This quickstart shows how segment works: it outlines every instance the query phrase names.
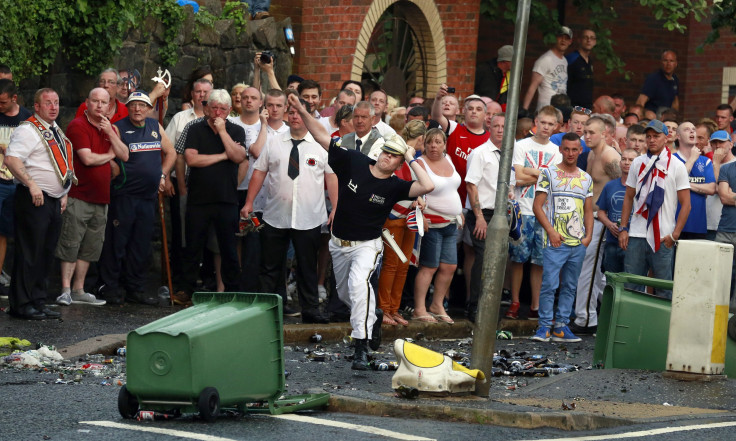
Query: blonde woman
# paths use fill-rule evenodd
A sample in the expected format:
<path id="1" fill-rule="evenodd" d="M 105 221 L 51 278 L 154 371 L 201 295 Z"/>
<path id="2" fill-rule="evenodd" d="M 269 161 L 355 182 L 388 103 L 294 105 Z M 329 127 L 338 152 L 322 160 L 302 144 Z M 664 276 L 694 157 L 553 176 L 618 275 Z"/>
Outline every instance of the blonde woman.
<path id="1" fill-rule="evenodd" d="M 239 117 L 242 112 L 241 99 L 241 93 L 249 86 L 243 83 L 238 83 L 232 87 L 230 93 L 232 101 L 232 107 L 230 115 L 231 116 Z"/>
<path id="2" fill-rule="evenodd" d="M 397 255 L 388 245 L 384 250 L 384 256 L 379 278 L 378 299 L 379 307 L 384 311 L 383 324 L 407 326 L 409 323 L 398 312 L 409 266 L 409 262 L 403 264 Z M 409 211 L 415 208 L 416 204 L 409 201 L 401 201 L 394 206 L 384 226 L 393 236 L 405 256 L 409 259 L 412 253 L 416 233 L 408 229 L 406 225 L 406 218 Z M 421 154 L 423 148 L 423 144 L 426 127 L 423 121 L 410 121 L 404 128 L 401 134 L 407 144 Z M 394 173 L 402 179 L 409 181 L 413 179 L 410 167 L 406 163 Z"/>
<path id="3" fill-rule="evenodd" d="M 426 196 L 426 207 L 424 213 L 429 228 L 422 240 L 419 261 L 419 268 L 415 281 L 415 309 L 412 320 L 435 324 L 439 321 L 450 324 L 454 323 L 445 310 L 443 304 L 457 266 L 457 234 L 463 223 L 462 204 L 457 189 L 461 183 L 461 179 L 451 161 L 446 155 L 446 135 L 442 130 L 437 128 L 428 130 L 425 136 L 425 150 L 418 162 L 427 172 L 435 186 L 434 190 Z M 434 277 L 434 292 L 431 305 L 427 308 L 426 297 L 429 286 Z"/>

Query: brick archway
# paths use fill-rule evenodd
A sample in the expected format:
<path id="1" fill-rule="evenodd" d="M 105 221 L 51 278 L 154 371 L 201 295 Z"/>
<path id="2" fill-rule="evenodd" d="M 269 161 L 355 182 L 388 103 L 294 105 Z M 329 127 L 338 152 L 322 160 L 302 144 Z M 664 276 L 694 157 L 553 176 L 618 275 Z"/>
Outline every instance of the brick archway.
<path id="1" fill-rule="evenodd" d="M 439 12 L 433 0 L 409 0 L 408 3 L 418 8 L 421 13 L 414 15 L 411 23 L 422 40 L 418 42 L 426 49 L 427 69 L 427 90 L 437 90 L 441 84 L 446 82 L 447 74 L 445 36 Z M 371 35 L 382 14 L 392 5 L 400 0 L 375 0 L 371 5 L 363 21 L 356 45 L 351 72 L 351 80 L 360 81 L 362 77 L 363 67 L 367 50 Z"/>

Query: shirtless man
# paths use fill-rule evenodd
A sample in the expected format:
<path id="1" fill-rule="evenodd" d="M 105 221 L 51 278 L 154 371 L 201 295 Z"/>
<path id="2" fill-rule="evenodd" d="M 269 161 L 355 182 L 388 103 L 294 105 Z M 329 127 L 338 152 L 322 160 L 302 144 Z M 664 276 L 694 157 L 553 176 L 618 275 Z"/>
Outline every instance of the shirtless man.
<path id="1" fill-rule="evenodd" d="M 596 203 L 602 190 L 609 181 L 620 177 L 620 154 L 612 147 L 606 143 L 605 134 L 606 129 L 604 119 L 594 116 L 587 121 L 584 131 L 587 145 L 591 150 L 588 157 L 587 172 L 593 178 L 594 224 L 593 238 L 587 248 L 581 273 L 578 279 L 575 311 L 576 317 L 575 322 L 569 326 L 574 334 L 591 334 L 597 331 L 597 316 L 596 309 L 598 300 L 602 295 L 605 279 L 600 270 L 603 254 L 603 239 L 606 229 L 603 223 L 597 219 L 597 213 L 598 207 Z"/>

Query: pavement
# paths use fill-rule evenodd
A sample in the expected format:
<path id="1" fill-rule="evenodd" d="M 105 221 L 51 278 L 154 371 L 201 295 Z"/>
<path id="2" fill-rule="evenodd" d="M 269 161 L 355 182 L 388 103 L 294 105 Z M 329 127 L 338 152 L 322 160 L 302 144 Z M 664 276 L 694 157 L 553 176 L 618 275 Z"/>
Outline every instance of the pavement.
<path id="1" fill-rule="evenodd" d="M 541 343 L 528 340 L 537 323 L 529 320 L 501 320 L 498 328 L 512 331 L 513 340 L 496 340 L 495 349 L 544 355 L 558 363 L 579 365 L 580 370 L 548 377 L 491 377 L 490 397 L 464 396 L 421 396 L 413 400 L 398 397 L 391 388 L 392 371 L 352 371 L 347 357 L 354 350 L 342 339 L 350 334 L 350 323 L 333 323 L 326 325 L 300 324 L 297 319 L 286 318 L 284 328 L 284 359 L 288 374 L 285 395 L 322 392 L 331 393 L 328 411 L 399 417 L 419 418 L 529 428 L 547 427 L 568 430 L 588 430 L 641 423 L 664 421 L 733 419 L 736 415 L 736 380 L 722 379 L 715 381 L 681 381 L 663 376 L 662 372 L 613 369 L 594 369 L 592 365 L 595 336 L 585 336 L 581 343 Z M 96 353 L 110 355 L 124 345 L 127 332 L 182 308 L 154 306 L 127 305 L 95 307 L 80 305 L 59 308 L 63 313 L 62 319 L 38 322 L 12 319 L 6 314 L 0 314 L 0 336 L 18 337 L 56 346 L 64 358 L 72 360 Z M 473 325 L 466 320 L 457 320 L 454 325 L 411 322 L 409 326 L 383 326 L 383 346 L 372 355 L 380 361 L 395 360 L 391 343 L 398 338 L 411 338 L 418 344 L 440 352 L 452 349 L 465 355 L 471 353 Z M 316 348 L 329 354 L 325 361 L 315 361 L 308 354 Z M 309 341 L 314 334 L 322 335 L 321 343 Z M 0 300 L 0 309 L 7 309 L 7 300 Z"/>

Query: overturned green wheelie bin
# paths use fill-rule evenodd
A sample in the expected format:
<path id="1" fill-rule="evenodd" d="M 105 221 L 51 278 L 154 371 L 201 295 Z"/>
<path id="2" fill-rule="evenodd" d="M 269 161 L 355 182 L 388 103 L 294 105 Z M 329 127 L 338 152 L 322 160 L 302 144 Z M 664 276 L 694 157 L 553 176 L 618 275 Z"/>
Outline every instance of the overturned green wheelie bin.
<path id="1" fill-rule="evenodd" d="M 285 387 L 284 370 L 282 309 L 281 297 L 275 294 L 231 293 L 203 293 L 193 294 L 193 306 L 136 329 L 128 334 L 126 360 L 127 384 L 121 388 L 117 407 L 124 418 L 140 417 L 143 412 L 177 416 L 183 413 L 197 412 L 204 420 L 213 421 L 222 409 L 232 408 L 242 412 L 253 411 L 266 411 L 276 414 L 323 406 L 329 399 L 329 394 L 319 394 L 281 398 Z"/>

